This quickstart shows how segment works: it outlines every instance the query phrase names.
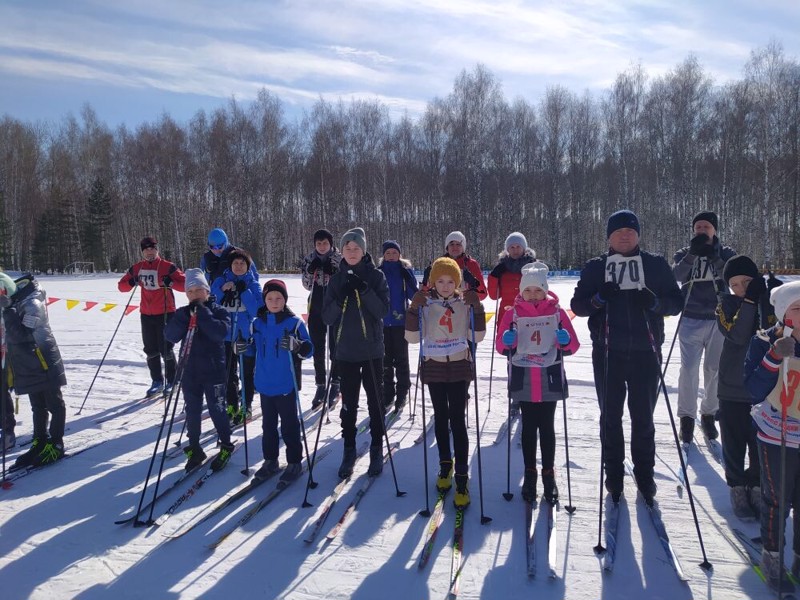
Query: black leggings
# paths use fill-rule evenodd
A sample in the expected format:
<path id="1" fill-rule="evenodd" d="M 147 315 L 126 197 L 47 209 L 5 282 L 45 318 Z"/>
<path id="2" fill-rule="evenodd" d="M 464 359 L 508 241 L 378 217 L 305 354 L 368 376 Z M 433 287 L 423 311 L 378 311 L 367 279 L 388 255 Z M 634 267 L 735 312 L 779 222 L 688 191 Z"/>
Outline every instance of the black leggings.
<path id="1" fill-rule="evenodd" d="M 554 469 L 555 441 L 554 418 L 557 402 L 551 401 L 534 403 L 525 401 L 520 403 L 522 422 L 522 428 L 521 435 L 524 465 L 526 469 L 536 470 L 537 447 L 537 431 L 542 455 L 542 470 Z"/>
<path id="2" fill-rule="evenodd" d="M 443 383 L 428 383 L 434 412 L 435 426 L 435 433 L 439 454 L 440 461 L 451 460 L 450 439 L 450 432 L 452 432 L 455 461 L 455 472 L 459 474 L 468 474 L 468 454 L 469 448 L 465 417 L 466 398 L 469 381 L 458 381 Z"/>

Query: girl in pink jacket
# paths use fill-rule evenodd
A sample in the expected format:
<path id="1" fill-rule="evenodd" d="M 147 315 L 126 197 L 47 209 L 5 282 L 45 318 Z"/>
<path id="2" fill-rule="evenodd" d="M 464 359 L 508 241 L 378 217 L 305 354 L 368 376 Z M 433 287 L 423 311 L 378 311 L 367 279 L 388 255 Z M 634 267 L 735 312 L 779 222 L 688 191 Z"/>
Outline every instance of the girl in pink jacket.
<path id="1" fill-rule="evenodd" d="M 522 425 L 521 435 L 525 473 L 521 495 L 528 502 L 534 502 L 537 496 L 536 444 L 538 435 L 542 458 L 542 477 L 545 499 L 553 505 L 558 501 L 558 492 L 554 473 L 555 443 L 554 418 L 557 401 L 567 397 L 568 393 L 566 377 L 563 369 L 562 356 L 570 355 L 577 351 L 580 345 L 568 315 L 560 308 L 557 296 L 548 289 L 546 264 L 535 262 L 523 267 L 519 294 L 515 300 L 513 308 L 504 314 L 496 337 L 496 350 L 509 358 L 509 394 L 512 401 L 518 401 L 521 407 Z"/>

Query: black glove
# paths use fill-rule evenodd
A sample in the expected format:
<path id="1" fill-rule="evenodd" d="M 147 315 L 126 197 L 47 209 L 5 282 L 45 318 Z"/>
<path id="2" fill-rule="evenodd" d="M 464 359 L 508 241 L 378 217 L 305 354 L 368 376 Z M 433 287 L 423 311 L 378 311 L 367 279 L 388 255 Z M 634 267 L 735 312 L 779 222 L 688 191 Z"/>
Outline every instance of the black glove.
<path id="1" fill-rule="evenodd" d="M 476 289 L 476 290 L 480 287 L 480 283 L 476 277 L 467 269 L 462 269 L 462 278 L 465 284 L 471 289 Z"/>
<path id="2" fill-rule="evenodd" d="M 365 293 L 368 289 L 368 284 L 360 277 L 351 271 L 349 271 L 346 280 L 346 284 L 349 290 L 358 292 L 361 294 Z"/>
<path id="3" fill-rule="evenodd" d="M 129 277 L 128 282 L 131 287 L 133 287 L 137 285 L 139 280 L 138 276 L 132 275 Z"/>
<path id="4" fill-rule="evenodd" d="M 2 294 L 4 295 L 0 295 L 0 309 L 6 309 L 10 307 L 12 303 L 12 301 L 11 297 L 6 294 Z"/>
<path id="5" fill-rule="evenodd" d="M 319 257 L 315 257 L 309 264 L 306 269 L 306 272 L 311 275 L 314 275 L 316 271 L 318 271 L 322 266 L 322 261 Z"/>
<path id="6" fill-rule="evenodd" d="M 235 282 L 235 290 L 240 294 L 246 290 L 247 286 L 246 282 L 242 280 L 239 280 Z"/>
<path id="7" fill-rule="evenodd" d="M 636 291 L 634 295 L 634 303 L 640 308 L 644 310 L 654 310 L 658 304 L 658 300 L 655 294 L 649 288 L 643 288 Z"/>
<path id="8" fill-rule="evenodd" d="M 281 340 L 279 344 L 280 348 L 281 348 L 295 354 L 299 353 L 301 349 L 302 345 L 302 341 L 297 338 L 298 337 L 286 334 Z"/>
<path id="9" fill-rule="evenodd" d="M 599 300 L 603 303 L 607 302 L 608 300 L 617 295 L 620 291 L 620 286 L 615 282 L 611 281 L 607 281 L 601 284 L 597 294 Z"/>
<path id="10" fill-rule="evenodd" d="M 696 235 L 691 239 L 690 244 L 689 253 L 698 257 L 709 256 L 713 251 L 713 246 L 707 243 L 710 239 L 707 234 L 701 233 Z"/>
<path id="11" fill-rule="evenodd" d="M 171 286 L 172 282 L 170 275 L 166 275 L 162 277 L 162 281 L 163 287 L 167 288 Z"/>
<path id="12" fill-rule="evenodd" d="M 763 277 L 760 275 L 750 281 L 745 291 L 745 299 L 749 300 L 755 303 L 758 302 L 759 298 L 767 291 L 767 285 Z"/>
<path id="13" fill-rule="evenodd" d="M 228 306 L 233 307 L 236 303 L 236 293 L 235 289 L 229 289 L 224 292 L 220 304 L 222 306 Z"/>
<path id="14" fill-rule="evenodd" d="M 333 270 L 334 268 L 333 262 L 329 259 L 328 259 L 323 262 L 322 267 L 323 273 L 329 275 L 333 274 Z"/>
<path id="15" fill-rule="evenodd" d="M 781 286 L 784 282 L 779 279 L 773 274 L 771 270 L 768 273 L 768 278 L 766 284 L 766 289 L 771 292 L 774 289 Z"/>
<path id="16" fill-rule="evenodd" d="M 241 336 L 232 344 L 233 353 L 237 355 L 241 355 L 246 353 L 251 343 L 251 340 L 244 340 Z"/>
<path id="17" fill-rule="evenodd" d="M 490 275 L 498 279 L 500 279 L 504 273 L 508 271 L 507 267 L 504 262 L 499 262 L 490 273 Z"/>

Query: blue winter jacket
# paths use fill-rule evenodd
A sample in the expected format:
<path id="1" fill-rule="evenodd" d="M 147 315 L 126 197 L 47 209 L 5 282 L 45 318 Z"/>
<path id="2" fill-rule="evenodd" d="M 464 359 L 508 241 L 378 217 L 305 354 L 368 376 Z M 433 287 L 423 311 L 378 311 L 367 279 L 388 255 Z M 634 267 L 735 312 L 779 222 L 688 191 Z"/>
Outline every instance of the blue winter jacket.
<path id="1" fill-rule="evenodd" d="M 222 276 L 215 279 L 211 287 L 211 292 L 217 301 L 229 314 L 231 325 L 229 334 L 225 340 L 231 342 L 238 338 L 247 339 L 251 338 L 251 323 L 256 317 L 258 311 L 264 304 L 259 283 L 250 270 L 241 276 L 235 274 L 228 268 Z M 234 298 L 233 305 L 221 305 L 225 293 L 222 289 L 223 285 L 228 282 L 236 283 L 242 280 L 247 287 L 241 293 L 234 291 Z M 253 353 L 249 351 L 247 355 L 252 357 Z"/>
<path id="2" fill-rule="evenodd" d="M 377 267 L 384 273 L 389 289 L 389 312 L 383 319 L 384 327 L 404 326 L 407 304 L 418 290 L 418 282 L 407 261 L 384 261 Z"/>
<path id="3" fill-rule="evenodd" d="M 782 360 L 771 352 L 771 347 L 778 337 L 777 329 L 783 330 L 783 326 L 776 325 L 769 329 L 760 331 L 751 339 L 744 365 L 744 383 L 751 395 L 753 404 L 757 404 L 765 400 L 778 382 L 779 370 Z M 795 357 L 800 357 L 800 343 L 795 342 Z"/>
<path id="4" fill-rule="evenodd" d="M 230 253 L 238 248 L 232 245 L 228 245 L 223 251 L 220 256 L 216 256 L 210 249 L 205 252 L 200 261 L 200 268 L 204 273 L 207 281 L 210 285 L 219 277 L 223 275 L 224 271 L 230 267 Z M 254 260 L 251 260 L 250 271 L 257 282 L 259 277 L 258 271 Z"/>
<path id="5" fill-rule="evenodd" d="M 167 340 L 173 343 L 182 342 L 179 356 L 183 356 L 185 341 L 190 320 L 190 309 L 195 306 L 197 313 L 196 328 L 185 364 L 182 377 L 202 384 L 215 384 L 224 383 L 227 379 L 224 342 L 229 331 L 230 321 L 227 311 L 215 303 L 211 298 L 205 303 L 178 308 L 165 327 L 164 335 Z"/>
<path id="6" fill-rule="evenodd" d="M 271 313 L 263 308 L 253 323 L 253 343 L 256 355 L 254 382 L 255 389 L 261 394 L 269 396 L 285 395 L 293 391 L 295 385 L 300 389 L 300 376 L 299 359 L 294 362 L 294 368 L 297 379 L 292 382 L 292 368 L 289 361 L 296 358 L 287 350 L 280 348 L 279 344 L 282 338 L 287 335 L 296 337 L 302 341 L 299 356 L 306 359 L 313 355 L 313 347 L 305 324 L 288 307 L 279 313 Z"/>

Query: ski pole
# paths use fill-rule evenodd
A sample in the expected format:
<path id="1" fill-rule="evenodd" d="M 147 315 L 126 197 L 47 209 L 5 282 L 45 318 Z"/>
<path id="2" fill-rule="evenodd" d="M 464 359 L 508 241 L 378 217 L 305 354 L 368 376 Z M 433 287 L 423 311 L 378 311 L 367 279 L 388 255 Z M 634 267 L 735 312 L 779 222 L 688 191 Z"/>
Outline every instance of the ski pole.
<path id="1" fill-rule="evenodd" d="M 483 494 L 481 450 L 480 439 L 480 428 L 477 381 L 477 366 L 476 353 L 474 350 L 473 363 L 473 368 L 475 404 L 476 435 L 477 441 L 478 470 L 479 478 L 479 494 L 481 514 L 481 524 L 488 524 L 493 519 L 485 515 L 484 510 Z M 469 307 L 470 325 L 473 348 L 477 349 L 474 311 L 474 307 L 470 305 Z"/>
<path id="2" fill-rule="evenodd" d="M 249 455 L 248 446 L 247 423 L 247 408 L 245 382 L 245 359 L 244 354 L 240 354 L 238 358 L 239 362 L 239 369 L 241 385 L 241 401 L 239 410 L 243 417 L 242 421 L 243 425 L 245 460 L 245 467 L 241 472 L 244 476 L 249 476 Z"/>
<path id="3" fill-rule="evenodd" d="M 80 415 L 85 404 L 102 367 L 123 319 L 127 314 L 128 308 L 139 286 L 137 285 L 133 287 L 121 316 L 114 331 L 98 366 L 80 407 L 76 414 L 76 416 Z"/>
<path id="4" fill-rule="evenodd" d="M 699 566 L 705 570 L 710 571 L 713 567 L 707 557 L 700 528 L 690 482 L 687 474 L 686 465 L 681 447 L 674 417 L 659 359 L 659 355 L 650 323 L 645 310 L 641 310 L 645 323 L 651 348 L 659 375 L 660 385 L 663 392 L 672 428 L 674 439 L 684 476 L 685 485 L 691 508 L 693 518 L 703 559 Z"/>
<path id="5" fill-rule="evenodd" d="M 424 483 L 425 497 L 426 506 L 424 510 L 419 511 L 419 515 L 428 518 L 431 514 L 429 500 L 429 484 L 427 438 L 427 429 L 425 399 L 424 381 L 423 383 L 422 396 L 422 416 L 423 438 Z M 423 311 L 424 307 L 420 306 L 419 309 L 420 353 L 420 358 L 418 370 L 418 379 L 419 377 L 419 371 L 423 368 L 424 352 L 423 346 L 424 340 L 424 318 Z"/>
<path id="6" fill-rule="evenodd" d="M 513 498 L 513 493 L 510 492 L 510 472 L 511 450 L 511 420 L 512 398 L 510 387 L 510 383 L 512 371 L 511 354 L 513 349 L 509 349 L 509 352 L 507 356 L 507 369 L 509 385 L 508 395 L 507 429 L 507 491 L 502 495 L 506 501 L 511 501 Z M 512 321 L 510 325 L 511 330 L 515 329 L 515 323 Z M 493 339 L 493 344 L 496 337 L 496 329 L 495 331 L 495 336 Z"/>
<path id="7" fill-rule="evenodd" d="M 572 505 L 571 490 L 570 462 L 569 455 L 568 425 L 566 404 L 567 400 L 566 386 L 567 382 L 564 361 L 563 349 L 561 352 L 561 374 L 562 380 L 561 384 L 562 400 L 562 407 L 564 427 L 565 447 L 566 469 L 567 477 L 568 499 L 568 504 L 564 507 L 568 514 L 572 514 L 576 511 L 576 507 Z M 559 322 L 559 329 L 563 328 Z"/>
<path id="8" fill-rule="evenodd" d="M 492 345 L 496 337 L 498 327 L 499 315 L 499 304 L 501 295 L 502 275 L 498 278 L 497 297 L 495 307 L 493 332 L 492 339 Z M 491 350 L 490 367 L 489 390 L 488 408 L 486 412 L 491 412 L 492 393 L 493 375 L 494 371 L 493 368 L 495 352 L 493 346 Z"/>
<path id="9" fill-rule="evenodd" d="M 288 356 L 293 384 L 293 389 L 295 397 L 298 414 L 308 465 L 309 477 L 311 480 L 311 487 L 313 488 L 317 487 L 317 483 L 313 479 L 313 464 L 309 450 L 306 430 L 301 407 L 298 381 L 294 361 L 294 357 L 291 352 L 287 352 Z"/>
<path id="10" fill-rule="evenodd" d="M 6 480 L 6 458 L 7 454 L 6 445 L 6 437 L 7 431 L 5 431 L 7 415 L 7 397 L 9 398 L 6 362 L 7 347 L 4 314 L 5 309 L 0 307 L 0 403 L 0 427 L 3 431 L 3 435 L 0 439 L 2 444 L 2 489 L 8 489 L 12 487 L 13 483 Z"/>
<path id="11" fill-rule="evenodd" d="M 421 357 L 418 361 L 418 366 L 415 379 L 414 392 L 414 397 L 412 407 L 411 422 L 413 423 L 415 419 L 416 414 L 417 398 L 419 382 L 421 365 Z"/>
<path id="12" fill-rule="evenodd" d="M 778 581 L 778 589 L 781 590 L 784 570 L 783 566 L 785 557 L 784 542 L 785 536 L 784 531 L 786 524 L 785 514 L 786 506 L 785 493 L 786 487 L 786 441 L 788 405 L 791 401 L 792 395 L 789 390 L 788 381 L 788 358 L 782 358 L 783 376 L 783 392 L 781 396 L 781 429 L 780 450 L 779 505 L 778 518 L 780 522 L 778 533 L 778 544 L 780 572 L 780 577 Z M 783 338 L 790 337 L 793 331 L 792 327 L 784 323 Z M 783 597 L 783 593 L 779 591 L 778 598 Z"/>
<path id="13" fill-rule="evenodd" d="M 604 462 L 605 458 L 605 445 L 607 441 L 607 414 L 606 405 L 608 389 L 609 342 L 609 308 L 608 304 L 611 300 L 607 300 L 604 308 L 605 312 L 604 321 L 604 348 L 603 389 L 602 398 L 598 398 L 601 412 L 601 439 L 599 481 L 598 541 L 593 550 L 598 555 L 604 553 L 606 550 L 602 543 L 603 523 L 603 482 L 605 466 Z"/>

